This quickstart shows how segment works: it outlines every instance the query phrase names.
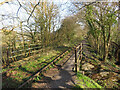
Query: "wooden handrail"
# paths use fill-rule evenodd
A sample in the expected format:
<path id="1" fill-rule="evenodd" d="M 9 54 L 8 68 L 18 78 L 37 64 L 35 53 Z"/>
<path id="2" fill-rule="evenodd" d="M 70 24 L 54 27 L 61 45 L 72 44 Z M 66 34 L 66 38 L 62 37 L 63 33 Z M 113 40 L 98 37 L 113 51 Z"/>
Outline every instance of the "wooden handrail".
<path id="1" fill-rule="evenodd" d="M 79 70 L 80 69 L 81 69 L 82 56 L 82 43 L 80 43 L 77 47 L 76 46 L 74 50 L 75 52 L 75 72 L 79 71 L 78 70 L 78 64 L 80 64 Z"/>

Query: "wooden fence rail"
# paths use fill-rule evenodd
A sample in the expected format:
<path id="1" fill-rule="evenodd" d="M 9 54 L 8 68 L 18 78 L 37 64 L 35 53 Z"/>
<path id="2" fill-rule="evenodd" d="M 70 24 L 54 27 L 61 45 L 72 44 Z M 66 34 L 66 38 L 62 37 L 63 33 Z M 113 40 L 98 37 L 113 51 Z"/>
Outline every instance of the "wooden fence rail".
<path id="1" fill-rule="evenodd" d="M 10 48 L 6 47 L 8 48 L 3 48 L 2 53 L 2 65 L 4 66 L 8 65 L 12 62 L 16 61 L 20 59 L 31 55 L 32 54 L 34 54 L 42 51 L 43 46 L 40 45 L 42 44 L 28 44 L 30 45 L 25 45 L 25 47 L 20 47 L 20 46 L 16 48 Z M 44 47 L 48 47 L 46 46 L 44 45 Z M 48 45 L 49 46 L 51 43 Z"/>
<path id="2" fill-rule="evenodd" d="M 73 51 L 76 46 L 79 46 L 77 45 L 71 48 L 69 48 L 62 53 L 53 60 L 51 61 L 46 65 L 40 69 L 32 75 L 30 76 L 31 77 L 19 86 L 18 85 L 18 89 L 21 88 L 31 81 L 33 80 L 36 75 L 40 75 L 43 71 L 51 65 L 54 65 L 58 60 L 59 62 L 59 59 L 64 57 L 65 54 L 70 53 L 69 51 Z"/>
<path id="3" fill-rule="evenodd" d="M 75 72 L 77 72 L 79 67 L 79 70 L 81 69 L 82 66 L 81 64 L 82 63 L 82 43 L 80 44 L 77 47 L 75 47 L 74 51 L 75 51 Z M 78 66 L 80 66 L 78 67 Z"/>

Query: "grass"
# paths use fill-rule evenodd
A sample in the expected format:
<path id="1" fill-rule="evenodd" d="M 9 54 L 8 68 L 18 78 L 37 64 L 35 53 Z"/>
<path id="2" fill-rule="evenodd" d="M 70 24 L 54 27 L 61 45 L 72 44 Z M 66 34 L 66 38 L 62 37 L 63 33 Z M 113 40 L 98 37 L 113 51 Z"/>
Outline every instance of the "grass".
<path id="1" fill-rule="evenodd" d="M 36 76 L 34 80 L 37 81 L 42 79 L 42 77 L 40 76 Z"/>
<path id="2" fill-rule="evenodd" d="M 10 78 L 15 80 L 19 82 L 20 83 L 22 83 L 26 80 L 30 78 L 30 74 L 32 74 L 36 72 L 38 70 L 46 65 L 47 65 L 47 63 L 52 61 L 53 60 L 54 60 L 58 53 L 60 53 L 64 51 L 65 51 L 66 48 L 62 49 L 62 51 L 60 50 L 61 51 L 57 50 L 55 50 L 51 49 L 53 50 L 48 50 L 48 52 L 45 52 L 41 54 L 37 54 L 35 57 L 31 58 L 29 58 L 29 60 L 24 61 L 26 62 L 25 66 L 24 64 L 19 62 L 13 63 L 14 67 L 20 65 L 21 65 L 21 67 L 17 67 L 17 68 L 13 70 L 8 72 L 8 73 L 12 73 L 14 75 L 10 76 Z M 35 81 L 36 80 L 38 80 L 42 77 L 36 77 Z M 7 71 L 5 70 L 9 69 L 9 66 L 8 68 L 1 70 L 3 71 Z M 57 60 L 58 61 L 59 61 L 63 59 L 63 57 Z M 49 68 L 51 68 L 54 66 L 52 65 L 51 64 Z M 12 85 L 12 84 L 9 86 L 15 87 L 13 85 L 14 85 L 17 85 L 15 84 Z M 9 82 L 10 85 L 11 80 L 10 82 L 8 78 L 7 81 L 8 82 Z M 69 53 L 67 53 L 63 56 L 65 56 Z M 6 83 L 7 82 L 4 82 L 2 83 Z M 15 72 L 17 73 L 14 73 Z"/>
<path id="3" fill-rule="evenodd" d="M 115 63 L 115 59 L 113 58 L 109 59 L 111 60 L 107 59 L 106 62 L 103 63 L 102 64 L 100 59 L 101 57 L 98 53 L 97 56 L 94 52 L 90 54 L 94 55 L 95 58 L 94 58 L 91 56 L 92 57 L 90 61 L 91 61 L 92 64 L 96 65 L 100 64 L 102 69 L 104 70 L 108 70 L 112 71 L 116 70 L 120 70 L 119 65 L 118 67 Z M 111 77 L 111 75 L 106 75 L 108 76 L 104 77 L 97 81 L 98 84 L 105 88 L 112 88 L 116 89 L 120 87 L 120 85 L 118 81 L 111 81 L 114 80 L 110 78 L 113 77 L 111 78 L 116 78 L 116 80 L 118 75 L 116 76 L 115 77 L 113 73 Z M 78 88 L 100 88 L 98 86 L 96 87 L 96 84 L 94 87 L 91 82 L 89 84 L 89 82 L 85 80 L 84 76 L 80 75 L 79 74 L 79 79 L 82 81 L 78 83 L 80 84 L 78 84 L 74 87 Z M 86 83 L 83 83 L 83 79 L 84 81 Z"/>
<path id="4" fill-rule="evenodd" d="M 118 66 L 113 62 L 109 61 L 107 63 L 113 67 L 119 70 L 120 70 L 120 67 L 116 67 Z"/>
<path id="5" fill-rule="evenodd" d="M 44 53 L 40 54 L 36 54 L 36 55 L 30 58 L 25 58 L 24 64 L 25 63 L 26 63 L 25 66 L 28 65 L 29 67 L 32 66 L 36 67 L 36 64 L 34 63 L 40 63 L 46 60 L 47 59 L 48 59 L 53 56 L 56 56 L 59 52 L 60 54 L 60 51 L 50 50 L 48 53 L 50 54 Z M 11 63 L 12 67 L 13 68 L 22 64 L 23 64 L 23 60 L 22 60 L 15 62 Z M 10 70 L 10 67 L 6 67 L 8 68 L 2 69 L 2 72 L 7 71 L 9 68 Z"/>
<path id="6" fill-rule="evenodd" d="M 65 58 L 67 54 L 72 50 L 70 49 L 69 48 L 68 52 L 65 53 L 63 57 L 58 59 L 56 62 L 56 63 L 62 60 L 64 59 L 62 58 Z"/>
<path id="7" fill-rule="evenodd" d="M 81 74 L 81 73 L 78 72 L 77 75 L 79 82 L 78 83 L 80 84 L 75 85 L 75 88 L 104 88 L 101 86 L 93 80 L 86 76 Z"/>

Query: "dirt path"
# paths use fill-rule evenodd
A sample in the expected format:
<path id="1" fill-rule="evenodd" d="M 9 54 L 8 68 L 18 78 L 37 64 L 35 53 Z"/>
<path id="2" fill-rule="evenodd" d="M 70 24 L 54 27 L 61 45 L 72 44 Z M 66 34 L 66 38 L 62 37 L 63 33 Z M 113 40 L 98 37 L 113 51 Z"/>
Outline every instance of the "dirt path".
<path id="1" fill-rule="evenodd" d="M 60 65 L 56 65 L 56 67 L 54 68 L 50 68 L 52 69 L 45 71 L 47 72 L 43 74 L 44 76 L 44 78 L 43 79 L 38 81 L 34 83 L 32 83 L 32 87 L 35 88 L 71 88 L 77 83 L 76 79 L 77 81 L 76 77 L 75 72 L 72 71 L 72 69 L 74 66 L 74 60 L 75 62 L 74 58 L 74 54 L 70 59 L 70 61 L 69 59 L 63 67 L 60 67 Z"/>
<path id="2" fill-rule="evenodd" d="M 75 55 L 72 55 L 74 56 L 70 56 L 72 57 L 66 62 L 62 68 L 59 67 L 59 65 L 54 68 L 50 68 L 52 69 L 45 71 L 47 72 L 43 74 L 44 76 L 44 78 L 43 79 L 38 81 L 38 79 L 36 82 L 32 83 L 32 88 L 70 88 L 74 87 L 75 84 L 77 84 L 77 78 L 75 74 L 76 73 L 72 71 L 72 70 L 74 66 L 75 59 Z M 86 45 L 83 45 L 84 50 L 85 49 L 84 51 L 86 51 Z M 85 42 L 87 41 L 82 41 L 83 44 L 87 43 Z M 85 52 L 88 53 L 89 55 L 89 52 Z M 63 59 L 62 61 L 64 61 Z"/>
<path id="3" fill-rule="evenodd" d="M 45 71 L 47 72 L 43 74 L 44 76 L 44 78 L 43 79 L 36 82 L 32 83 L 32 88 L 73 88 L 76 83 L 77 85 L 78 80 L 77 82 L 77 78 L 75 72 L 72 71 L 72 70 L 74 66 L 75 59 L 75 55 L 73 55 L 66 63 L 61 69 L 58 64 L 55 68 L 50 68 L 52 69 Z M 91 53 L 87 51 L 86 48 L 87 47 L 86 42 L 85 40 L 82 41 L 83 45 L 83 51 L 86 51 L 84 52 L 88 54 L 86 55 L 89 55 Z"/>

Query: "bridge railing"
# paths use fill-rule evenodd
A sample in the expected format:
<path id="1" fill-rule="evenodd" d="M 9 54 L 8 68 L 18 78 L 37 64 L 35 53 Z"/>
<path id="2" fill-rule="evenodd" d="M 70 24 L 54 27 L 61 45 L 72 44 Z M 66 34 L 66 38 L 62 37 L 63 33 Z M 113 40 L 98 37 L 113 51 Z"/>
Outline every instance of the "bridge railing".
<path id="1" fill-rule="evenodd" d="M 79 69 L 80 70 L 82 66 L 82 49 L 83 51 L 82 43 L 80 43 L 77 47 L 76 46 L 74 50 L 75 52 L 75 72 L 79 71 L 77 70 Z"/>

